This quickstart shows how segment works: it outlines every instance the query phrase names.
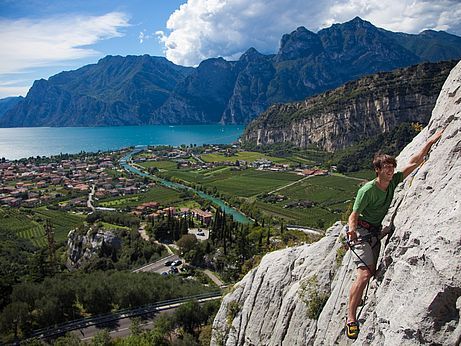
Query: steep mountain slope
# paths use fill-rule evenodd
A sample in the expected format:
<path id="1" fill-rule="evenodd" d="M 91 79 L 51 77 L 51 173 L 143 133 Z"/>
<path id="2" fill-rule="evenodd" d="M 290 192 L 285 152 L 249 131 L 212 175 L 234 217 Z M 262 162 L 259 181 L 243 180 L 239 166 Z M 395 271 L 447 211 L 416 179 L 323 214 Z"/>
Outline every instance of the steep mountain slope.
<path id="1" fill-rule="evenodd" d="M 162 105 L 176 85 L 190 73 L 192 69 L 175 65 L 164 58 L 145 56 L 107 56 L 96 64 L 85 66 L 77 70 L 59 73 L 48 80 L 39 80 L 35 82 L 24 101 L 19 103 L 17 107 L 6 113 L 0 124 L 5 127 L 12 126 L 95 126 L 118 125 L 135 125 L 146 124 L 150 118 L 152 111 Z"/>
<path id="2" fill-rule="evenodd" d="M 163 58 L 146 56 L 107 57 L 94 65 L 89 65 L 75 71 L 64 72 L 45 80 L 36 81 L 25 99 L 7 113 L 0 121 L 0 126 L 88 126 L 154 124 L 246 123 L 275 103 L 296 101 L 336 87 L 361 76 L 379 71 L 388 71 L 428 60 L 433 61 L 452 58 L 461 58 L 461 38 L 447 33 L 426 32 L 419 35 L 393 33 L 377 28 L 370 23 L 358 18 L 314 33 L 302 27 L 282 37 L 280 49 L 276 55 L 264 55 L 251 48 L 237 61 L 229 61 L 219 58 L 205 60 L 195 69 L 177 66 Z"/>
<path id="3" fill-rule="evenodd" d="M 244 143 L 255 145 L 290 142 L 296 146 L 305 148 L 312 144 L 328 151 L 333 151 L 344 148 L 365 138 L 369 138 L 384 133 L 388 132 L 403 122 L 414 122 L 427 123 L 443 83 L 456 62 L 449 61 L 438 63 L 426 63 L 391 72 L 374 74 L 346 84 L 334 90 L 309 98 L 302 102 L 274 105 L 248 125 L 241 138 Z"/>
<path id="4" fill-rule="evenodd" d="M 21 96 L 17 96 L 19 97 L 9 97 L 2 99 L 0 99 L 0 118 L 9 110 L 12 108 L 14 108 L 19 102 L 23 100 L 23 97 Z"/>
<path id="5" fill-rule="evenodd" d="M 224 299 L 213 325 L 212 345 L 328 345 L 353 343 L 359 345 L 459 345 L 461 341 L 461 247 L 459 225 L 461 221 L 461 206 L 459 198 L 461 191 L 460 172 L 461 164 L 461 63 L 458 63 L 447 78 L 438 99 L 428 126 L 397 157 L 399 170 L 436 130 L 445 129 L 441 140 L 434 145 L 426 162 L 402 184 L 394 199 L 393 204 L 383 224 L 391 226 L 394 230 L 382 248 L 377 276 L 371 282 L 367 301 L 360 317 L 361 329 L 357 342 L 347 341 L 344 330 L 349 288 L 355 275 L 350 250 L 341 261 L 337 251 L 342 246 L 339 235 L 342 227 L 338 222 L 318 243 L 277 251 L 266 255 L 259 266 L 248 273 Z M 323 293 L 328 297 L 322 310 L 318 303 Z"/>
<path id="6" fill-rule="evenodd" d="M 175 90 L 158 110 L 154 111 L 153 116 L 149 122 L 155 124 L 169 123 L 173 124 L 218 123 L 229 99 L 237 74 L 235 70 L 235 62 L 229 62 L 221 58 L 204 60 Z"/>

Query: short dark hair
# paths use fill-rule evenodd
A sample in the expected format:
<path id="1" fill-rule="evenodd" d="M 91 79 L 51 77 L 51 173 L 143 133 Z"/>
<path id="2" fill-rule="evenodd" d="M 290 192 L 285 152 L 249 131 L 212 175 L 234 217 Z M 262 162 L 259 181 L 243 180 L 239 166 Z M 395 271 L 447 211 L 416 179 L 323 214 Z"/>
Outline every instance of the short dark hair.
<path id="1" fill-rule="evenodd" d="M 373 167 L 376 171 L 376 169 L 380 169 L 382 168 L 384 164 L 391 164 L 395 167 L 397 166 L 397 162 L 395 158 L 393 156 L 385 154 L 380 153 L 376 153 L 373 159 Z"/>

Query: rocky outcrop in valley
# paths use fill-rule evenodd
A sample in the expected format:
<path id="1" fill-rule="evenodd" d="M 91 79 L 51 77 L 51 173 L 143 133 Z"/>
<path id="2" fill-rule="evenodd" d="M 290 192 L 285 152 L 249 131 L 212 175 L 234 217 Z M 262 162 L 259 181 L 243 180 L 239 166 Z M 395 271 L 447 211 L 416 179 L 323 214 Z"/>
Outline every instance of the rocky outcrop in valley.
<path id="1" fill-rule="evenodd" d="M 121 239 L 115 235 L 110 231 L 93 230 L 91 227 L 83 236 L 78 230 L 71 230 L 68 235 L 67 250 L 68 259 L 67 262 L 67 266 L 71 269 L 75 269 L 79 268 L 95 257 L 99 257 L 100 252 L 109 253 L 115 253 L 121 249 L 122 243 Z"/>

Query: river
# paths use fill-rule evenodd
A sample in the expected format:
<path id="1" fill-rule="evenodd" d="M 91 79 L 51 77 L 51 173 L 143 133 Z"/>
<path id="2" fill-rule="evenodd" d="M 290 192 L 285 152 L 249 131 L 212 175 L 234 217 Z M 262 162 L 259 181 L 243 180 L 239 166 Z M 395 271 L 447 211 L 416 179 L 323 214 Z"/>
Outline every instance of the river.
<path id="1" fill-rule="evenodd" d="M 166 187 L 177 190 L 188 190 L 193 192 L 202 198 L 211 201 L 215 206 L 219 206 L 225 213 L 232 216 L 234 220 L 240 223 L 246 224 L 250 224 L 253 222 L 242 213 L 226 204 L 224 201 L 215 197 L 194 189 L 185 185 L 177 183 L 162 179 L 156 176 L 150 175 L 143 172 L 129 164 L 132 156 L 146 149 L 146 146 L 142 146 L 134 148 L 135 149 L 120 159 L 120 165 L 126 170 L 136 174 L 142 177 L 150 177 L 156 180 L 157 182 Z"/>

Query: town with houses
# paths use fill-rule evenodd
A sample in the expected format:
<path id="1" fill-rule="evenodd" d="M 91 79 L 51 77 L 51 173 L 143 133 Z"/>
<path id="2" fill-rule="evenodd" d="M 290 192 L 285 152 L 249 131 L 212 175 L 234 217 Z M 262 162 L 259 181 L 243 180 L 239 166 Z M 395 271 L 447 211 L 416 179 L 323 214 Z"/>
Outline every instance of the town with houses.
<path id="1" fill-rule="evenodd" d="M 128 150 L 124 149 L 119 151 L 84 157 L 80 155 L 60 160 L 51 158 L 44 163 L 37 163 L 35 158 L 12 161 L 4 159 L 0 160 L 0 206 L 7 207 L 21 207 L 32 208 L 57 202 L 59 207 L 68 210 L 76 208 L 94 208 L 90 202 L 89 194 L 97 200 L 113 197 L 131 195 L 142 192 L 155 185 L 154 181 L 148 181 L 124 174 L 117 160 Z M 247 162 L 243 160 L 232 160 L 232 156 L 238 149 L 234 146 L 230 149 L 215 145 L 203 150 L 203 154 L 217 153 L 229 156 L 229 160 L 214 162 L 205 162 L 198 156 L 191 152 L 191 148 L 179 148 L 171 147 L 159 149 L 149 148 L 145 151 L 144 155 L 135 157 L 132 163 L 135 165 L 145 161 L 172 160 L 176 162 L 178 169 L 184 168 L 193 169 L 208 169 L 218 166 L 232 166 L 232 169 L 241 170 L 251 167 L 260 170 L 265 170 L 285 172 L 291 170 L 295 173 L 303 176 L 322 175 L 327 175 L 329 171 L 319 169 L 291 168 L 286 164 L 278 164 L 266 159 L 260 159 L 253 162 Z M 152 219 L 163 214 L 191 213 L 205 224 L 211 223 L 212 213 L 200 209 L 187 211 L 185 207 L 178 211 L 171 207 L 160 209 L 160 205 L 156 200 L 138 205 L 132 212 L 135 216 L 146 216 Z M 99 208 L 105 210 L 115 210 L 112 208 Z"/>

